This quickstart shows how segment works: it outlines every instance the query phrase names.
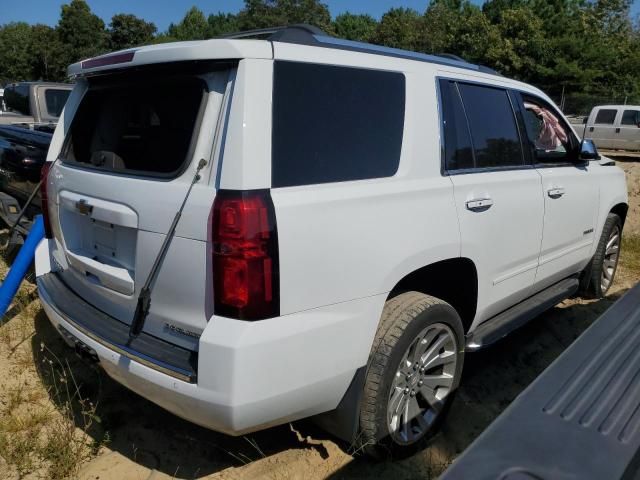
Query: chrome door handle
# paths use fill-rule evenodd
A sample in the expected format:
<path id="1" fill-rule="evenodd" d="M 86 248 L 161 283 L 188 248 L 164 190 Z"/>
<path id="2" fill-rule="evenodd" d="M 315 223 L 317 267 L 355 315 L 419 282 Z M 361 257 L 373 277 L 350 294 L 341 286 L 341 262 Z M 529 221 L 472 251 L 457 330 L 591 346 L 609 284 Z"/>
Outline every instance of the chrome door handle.
<path id="1" fill-rule="evenodd" d="M 466 202 L 466 209 L 473 211 L 483 211 L 489 209 L 493 204 L 492 198 L 483 198 L 481 199 L 476 199 L 470 200 Z"/>
<path id="2" fill-rule="evenodd" d="M 547 190 L 547 193 L 550 198 L 558 198 L 562 197 L 565 193 L 565 189 L 561 187 L 554 187 L 556 188 L 551 188 Z"/>

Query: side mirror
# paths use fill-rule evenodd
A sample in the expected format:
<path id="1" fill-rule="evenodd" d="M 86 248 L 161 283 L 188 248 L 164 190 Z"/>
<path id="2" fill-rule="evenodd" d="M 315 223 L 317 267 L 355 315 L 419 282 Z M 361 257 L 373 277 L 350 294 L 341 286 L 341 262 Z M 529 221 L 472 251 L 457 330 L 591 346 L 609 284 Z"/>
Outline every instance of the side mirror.
<path id="1" fill-rule="evenodd" d="M 596 146 L 592 140 L 588 139 L 584 139 L 581 144 L 581 149 L 579 157 L 580 160 L 600 160 L 601 157 L 598 152 Z"/>

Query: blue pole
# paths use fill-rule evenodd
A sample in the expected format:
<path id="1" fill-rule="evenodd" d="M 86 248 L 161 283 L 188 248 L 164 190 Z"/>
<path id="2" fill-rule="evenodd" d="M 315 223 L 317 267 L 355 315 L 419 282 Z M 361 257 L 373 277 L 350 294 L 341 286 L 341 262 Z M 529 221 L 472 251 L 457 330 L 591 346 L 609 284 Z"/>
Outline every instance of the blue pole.
<path id="1" fill-rule="evenodd" d="M 11 267 L 8 274 L 0 287 L 0 319 L 4 316 L 29 268 L 34 258 L 36 248 L 39 243 L 44 237 L 44 226 L 42 216 L 39 215 L 35 217 L 33 225 L 25 241 Z"/>

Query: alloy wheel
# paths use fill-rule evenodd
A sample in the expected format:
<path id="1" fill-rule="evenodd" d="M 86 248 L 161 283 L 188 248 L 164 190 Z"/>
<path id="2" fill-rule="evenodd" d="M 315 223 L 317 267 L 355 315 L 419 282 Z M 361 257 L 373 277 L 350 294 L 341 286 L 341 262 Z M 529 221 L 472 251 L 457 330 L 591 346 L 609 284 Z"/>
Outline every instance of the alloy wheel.
<path id="1" fill-rule="evenodd" d="M 612 283 L 617 267 L 619 257 L 621 237 L 620 233 L 620 229 L 616 224 L 612 229 L 606 244 L 603 260 L 601 280 L 601 290 L 603 294 L 608 290 Z"/>
<path id="2" fill-rule="evenodd" d="M 450 327 L 442 323 L 436 323 L 425 328 L 415 339 L 404 354 L 393 381 L 387 407 L 387 422 L 390 435 L 397 443 L 405 445 L 413 444 L 426 434 L 443 409 L 446 398 L 453 389 L 457 362 L 457 346 L 455 336 Z"/>

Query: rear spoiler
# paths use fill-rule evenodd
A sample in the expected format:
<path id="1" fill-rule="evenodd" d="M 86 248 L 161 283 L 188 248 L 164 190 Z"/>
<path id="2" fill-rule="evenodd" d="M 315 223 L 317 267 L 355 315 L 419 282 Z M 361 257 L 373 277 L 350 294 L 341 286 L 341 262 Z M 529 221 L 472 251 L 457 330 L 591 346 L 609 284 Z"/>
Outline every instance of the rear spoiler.
<path id="1" fill-rule="evenodd" d="M 246 58 L 273 59 L 272 43 L 262 40 L 211 39 L 209 40 L 178 42 L 146 46 L 133 49 L 124 50 L 80 61 L 69 66 L 67 73 L 72 78 L 80 77 L 103 71 L 147 65 L 178 62 L 183 61 L 212 60 L 236 60 Z"/>

